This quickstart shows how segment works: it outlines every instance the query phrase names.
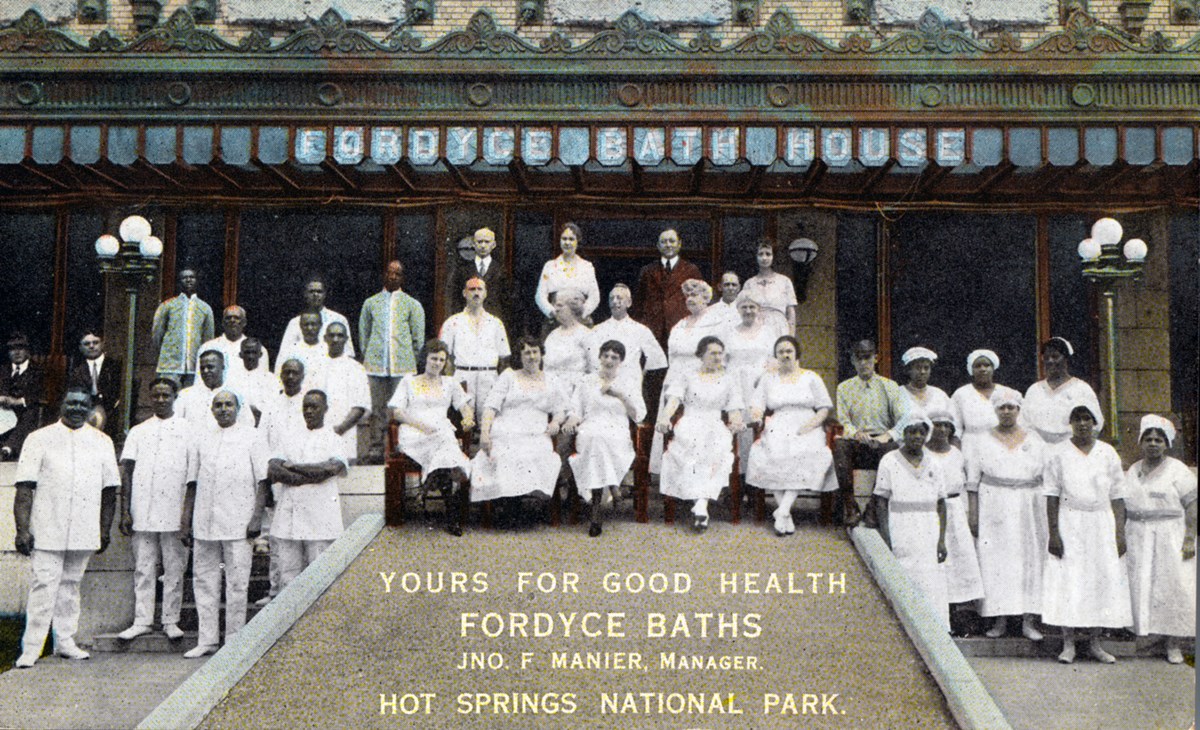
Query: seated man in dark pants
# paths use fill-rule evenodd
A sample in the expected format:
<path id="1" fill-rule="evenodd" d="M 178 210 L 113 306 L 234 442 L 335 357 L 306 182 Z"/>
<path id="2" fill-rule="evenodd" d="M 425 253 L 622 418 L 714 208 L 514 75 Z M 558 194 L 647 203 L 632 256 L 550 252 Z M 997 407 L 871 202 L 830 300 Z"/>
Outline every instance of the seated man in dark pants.
<path id="1" fill-rule="evenodd" d="M 839 485 L 838 512 L 847 526 L 854 526 L 860 520 L 859 510 L 854 498 L 853 469 L 876 469 L 882 455 L 898 447 L 899 437 L 895 430 L 897 425 L 902 422 L 908 407 L 906 398 L 898 383 L 875 373 L 877 354 L 875 343 L 870 340 L 862 340 L 853 344 L 850 354 L 857 375 L 839 384 L 836 390 L 837 417 L 844 429 L 843 435 L 835 441 L 833 451 L 835 468 Z"/>

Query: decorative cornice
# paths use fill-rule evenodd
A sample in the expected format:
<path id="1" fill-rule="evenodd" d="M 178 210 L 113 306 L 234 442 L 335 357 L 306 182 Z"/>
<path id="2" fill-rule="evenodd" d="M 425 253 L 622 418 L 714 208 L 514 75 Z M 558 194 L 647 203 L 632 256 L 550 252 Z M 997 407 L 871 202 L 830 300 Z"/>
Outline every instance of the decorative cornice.
<path id="1" fill-rule="evenodd" d="M 1062 29 L 1025 45 L 1008 32 L 982 40 L 947 26 L 934 11 L 926 14 L 916 28 L 883 38 L 857 32 L 835 43 L 799 28 L 786 10 L 778 10 L 761 28 L 728 42 L 706 29 L 686 41 L 658 30 L 631 11 L 620 17 L 615 25 L 578 44 L 557 30 L 536 44 L 498 26 L 486 10 L 477 11 L 464 30 L 453 31 L 428 44 L 408 27 L 399 27 L 381 39 L 348 25 L 333 9 L 276 42 L 256 28 L 234 43 L 197 24 L 188 9 L 180 8 L 166 21 L 127 41 L 106 28 L 84 42 L 69 32 L 48 25 L 37 11 L 30 9 L 18 21 L 0 31 L 0 53 L 31 55 L 66 54 L 151 54 L 248 56 L 288 58 L 337 54 L 356 57 L 413 58 L 455 57 L 467 59 L 510 58 L 520 59 L 677 57 L 682 58 L 780 58 L 929 57 L 942 59 L 1010 57 L 1094 58 L 1098 56 L 1139 57 L 1150 55 L 1177 57 L 1200 55 L 1200 34 L 1180 45 L 1158 32 L 1139 37 L 1098 21 L 1080 10 L 1071 14 Z"/>

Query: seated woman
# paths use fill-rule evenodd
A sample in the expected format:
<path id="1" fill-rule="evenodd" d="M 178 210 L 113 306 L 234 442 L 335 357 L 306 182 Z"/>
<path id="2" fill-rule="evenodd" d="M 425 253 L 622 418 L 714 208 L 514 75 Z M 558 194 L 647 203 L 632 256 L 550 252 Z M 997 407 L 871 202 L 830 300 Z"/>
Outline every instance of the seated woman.
<path id="1" fill-rule="evenodd" d="M 731 432 L 735 434 L 743 429 L 741 410 L 743 406 L 739 384 L 724 368 L 725 351 L 722 341 L 713 335 L 700 339 L 695 354 L 701 364 L 699 370 L 669 382 L 666 387 L 667 401 L 659 416 L 656 430 L 664 435 L 674 430 L 674 439 L 663 453 L 660 490 L 663 495 L 692 501 L 693 527 L 700 532 L 708 528 L 708 502 L 717 498 L 728 483 L 733 463 Z M 686 409 L 676 425 L 671 420 L 681 405 Z M 728 417 L 728 425 L 721 420 L 724 412 Z"/>
<path id="2" fill-rule="evenodd" d="M 481 424 L 480 448 L 471 462 L 472 472 L 471 500 L 475 502 L 536 494 L 549 498 L 553 495 L 561 463 L 551 442 L 565 419 L 566 402 L 561 392 L 542 371 L 544 348 L 539 340 L 526 336 L 518 340 L 513 367 L 501 374 L 487 397 Z M 511 517 L 517 499 L 504 503 Z"/>
<path id="3" fill-rule="evenodd" d="M 941 464 L 946 486 L 946 539 L 947 557 L 945 564 L 947 598 L 950 604 L 967 604 L 973 611 L 973 602 L 984 596 L 975 542 L 969 527 L 965 489 L 966 471 L 965 459 L 961 451 L 951 443 L 955 430 L 953 418 L 948 408 L 927 412 L 934 429 L 925 450 L 927 456 Z"/>
<path id="4" fill-rule="evenodd" d="M 1132 601 L 1132 626 L 1136 635 L 1164 634 L 1167 661 L 1175 665 L 1184 662 L 1182 648 L 1196 630 L 1196 587 L 1197 477 L 1184 463 L 1166 454 L 1176 435 L 1175 425 L 1161 416 L 1150 414 L 1141 419 L 1139 441 L 1142 459 L 1132 465 L 1126 474 L 1127 564 Z"/>
<path id="5" fill-rule="evenodd" d="M 750 449 L 746 483 L 772 492 L 778 505 L 774 515 L 776 534 L 782 536 L 796 532 L 790 510 L 801 491 L 831 491 L 836 489 L 836 481 L 828 478 L 832 465 L 832 454 L 827 443 L 823 426 L 833 405 L 822 378 L 814 372 L 799 367 L 800 345 L 794 336 L 779 337 L 774 346 L 776 369 L 766 371 L 759 380 L 749 403 L 750 423 L 761 423 L 767 410 L 774 412 L 766 420 L 762 434 Z"/>
<path id="6" fill-rule="evenodd" d="M 1116 658 L 1098 644 L 1100 628 L 1122 628 L 1132 624 L 1127 573 L 1121 558 L 1125 552 L 1125 486 L 1120 457 L 1111 445 L 1096 440 L 1097 417 L 1088 406 L 1080 405 L 1071 410 L 1069 419 L 1073 434 L 1071 439 L 1047 448 L 1044 489 L 1049 537 L 1043 580 L 1042 622 L 1063 627 L 1063 648 L 1058 661 L 1069 664 L 1075 660 L 1075 629 L 1084 629 L 1087 634 L 1089 655 L 1103 663 L 1114 663 Z"/>
<path id="7" fill-rule="evenodd" d="M 743 402 L 750 403 L 755 387 L 763 373 L 769 369 L 776 341 L 779 337 L 774 328 L 764 324 L 760 317 L 760 307 L 751 297 L 744 293 L 736 299 L 736 308 L 741 321 L 723 336 L 727 346 L 728 361 L 727 366 L 730 372 L 735 375 L 741 387 Z M 738 437 L 741 474 L 746 474 L 749 453 L 753 439 L 753 432 L 747 428 Z"/>
<path id="8" fill-rule="evenodd" d="M 575 389 L 570 415 L 563 428 L 566 434 L 576 433 L 575 454 L 568 458 L 579 492 L 591 491 L 591 515 L 589 535 L 595 537 L 601 535 L 601 497 L 606 488 L 615 490 L 632 465 L 635 455 L 628 422 L 638 422 L 645 418 L 646 410 L 640 386 L 635 377 L 618 374 L 626 353 L 624 345 L 614 339 L 601 344 L 599 357 L 600 371 L 585 376 Z"/>
<path id="9" fill-rule="evenodd" d="M 578 290 L 566 288 L 558 291 L 553 308 L 555 327 L 545 336 L 544 349 L 544 371 L 569 398 L 574 387 L 586 373 L 594 369 L 591 354 L 591 329 L 582 322 L 584 307 L 584 294 Z"/>
<path id="10" fill-rule="evenodd" d="M 544 264 L 535 293 L 535 302 L 546 320 L 546 327 L 552 326 L 554 318 L 554 304 L 559 292 L 564 289 L 575 289 L 583 294 L 584 301 L 579 319 L 587 321 L 600 303 L 600 293 L 593 264 L 579 256 L 577 252 L 583 240 L 581 228 L 574 223 L 566 223 L 560 235 L 560 255 Z"/>
<path id="11" fill-rule="evenodd" d="M 418 355 L 418 374 L 404 376 L 388 403 L 393 419 L 399 422 L 398 449 L 421 466 L 423 479 L 427 486 L 441 490 L 446 509 L 447 531 L 456 536 L 462 535 L 462 515 L 456 494 L 469 475 L 470 463 L 460 448 L 453 425 L 446 414 L 451 406 L 461 414 L 463 427 L 469 431 L 474 425 L 474 410 L 469 397 L 456 379 L 443 374 L 450 356 L 448 346 L 439 339 L 427 341 Z"/>
<path id="12" fill-rule="evenodd" d="M 1070 410 L 1079 405 L 1085 405 L 1096 414 L 1098 431 L 1104 427 L 1104 419 L 1096 393 L 1088 383 L 1072 376 L 1069 367 L 1070 359 L 1074 353 L 1071 343 L 1062 337 L 1053 337 L 1042 344 L 1040 350 L 1046 378 L 1031 385 L 1024 396 L 1023 419 L 1049 444 L 1059 443 L 1069 438 L 1072 432 L 1068 423 Z"/>
<path id="13" fill-rule="evenodd" d="M 946 526 L 946 490 L 940 462 L 929 457 L 924 446 L 932 430 L 932 423 L 918 411 L 909 413 L 900 427 L 904 442 L 900 448 L 884 454 L 880 461 L 873 493 L 880 534 L 920 593 L 924 596 L 946 630 L 950 628 L 944 564 L 947 554 L 945 538 Z"/>

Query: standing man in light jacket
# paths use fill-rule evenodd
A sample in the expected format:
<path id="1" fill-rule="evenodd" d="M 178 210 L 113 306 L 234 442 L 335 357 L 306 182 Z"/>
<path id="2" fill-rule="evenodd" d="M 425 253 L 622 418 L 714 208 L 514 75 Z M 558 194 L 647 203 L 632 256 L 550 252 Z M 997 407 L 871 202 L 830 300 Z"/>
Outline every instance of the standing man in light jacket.
<path id="1" fill-rule="evenodd" d="M 193 268 L 184 268 L 179 273 L 179 286 L 180 294 L 161 303 L 155 313 L 152 330 L 152 339 L 155 350 L 159 353 L 156 370 L 159 376 L 172 377 L 184 387 L 189 386 L 194 382 L 197 370 L 197 360 L 202 344 L 212 339 L 215 334 L 215 321 L 213 309 L 197 296 L 198 275 Z"/>

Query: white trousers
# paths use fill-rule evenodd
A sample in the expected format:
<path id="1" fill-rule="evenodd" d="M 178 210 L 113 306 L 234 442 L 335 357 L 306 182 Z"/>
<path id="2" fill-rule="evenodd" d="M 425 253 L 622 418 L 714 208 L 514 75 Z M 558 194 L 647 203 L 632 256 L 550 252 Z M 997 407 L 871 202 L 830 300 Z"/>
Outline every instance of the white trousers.
<path id="1" fill-rule="evenodd" d="M 41 654 L 49 629 L 53 625 L 56 644 L 71 641 L 77 631 L 80 613 L 80 584 L 93 551 L 54 551 L 33 549 L 30 563 L 32 578 L 26 609 L 26 622 L 22 645 L 23 653 Z"/>
<path id="2" fill-rule="evenodd" d="M 220 541 L 196 540 L 194 544 L 193 562 L 194 590 L 199 621 L 198 644 L 214 646 L 220 644 L 219 613 L 221 598 L 221 572 L 224 567 L 226 640 L 230 638 L 246 624 L 247 594 L 253 552 L 251 543 L 245 539 Z"/>
<path id="3" fill-rule="evenodd" d="M 163 625 L 179 624 L 182 599 L 182 584 L 187 562 L 187 547 L 182 544 L 179 531 L 163 532 L 151 532 L 135 531 L 132 540 L 132 548 L 135 560 L 134 580 L 135 606 L 134 625 L 148 627 L 153 624 L 155 599 L 155 587 L 160 561 L 163 569 L 163 593 L 161 619 Z"/>
<path id="4" fill-rule="evenodd" d="M 286 588 L 286 586 L 332 544 L 333 540 L 297 540 L 278 538 L 274 538 L 273 557 L 278 554 L 280 589 Z"/>
<path id="5" fill-rule="evenodd" d="M 476 424 L 481 423 L 484 406 L 487 397 L 498 378 L 498 372 L 494 369 L 474 371 L 456 370 L 455 377 L 463 386 L 465 391 L 472 397 Z"/>

